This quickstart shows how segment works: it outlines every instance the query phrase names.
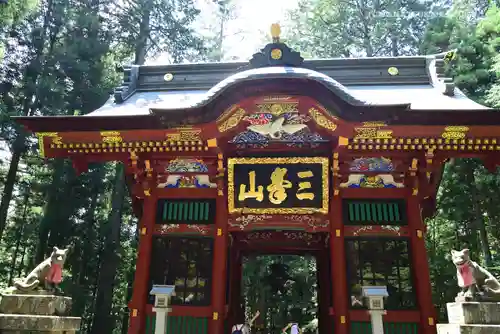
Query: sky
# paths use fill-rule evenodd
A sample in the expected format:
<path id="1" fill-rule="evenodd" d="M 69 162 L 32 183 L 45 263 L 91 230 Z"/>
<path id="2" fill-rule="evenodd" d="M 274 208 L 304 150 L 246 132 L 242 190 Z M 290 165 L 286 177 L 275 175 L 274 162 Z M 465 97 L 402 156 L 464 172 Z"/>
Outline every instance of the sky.
<path id="1" fill-rule="evenodd" d="M 236 57 L 240 60 L 247 60 L 257 51 L 265 46 L 263 42 L 271 41 L 270 32 L 271 24 L 283 22 L 287 11 L 293 9 L 297 4 L 299 0 L 239 0 L 238 17 L 230 23 L 228 30 L 237 31 L 239 28 L 245 32 L 238 36 L 228 36 L 226 50 L 228 58 Z M 208 0 L 198 0 L 198 2 L 204 2 Z"/>
<path id="2" fill-rule="evenodd" d="M 224 45 L 225 53 L 227 59 L 242 61 L 248 60 L 256 52 L 265 46 L 266 43 L 271 41 L 270 28 L 272 23 L 280 23 L 285 21 L 286 13 L 297 6 L 299 0 L 234 0 L 235 4 L 237 8 L 236 12 L 237 18 L 228 23 L 226 33 Z M 209 31 L 211 26 L 215 25 L 214 18 L 214 14 L 215 6 L 211 0 L 195 0 L 196 5 L 201 11 L 200 17 L 196 24 L 195 29 Z M 166 57 L 161 55 L 153 60 L 149 60 L 147 64 L 161 64 L 167 63 Z"/>

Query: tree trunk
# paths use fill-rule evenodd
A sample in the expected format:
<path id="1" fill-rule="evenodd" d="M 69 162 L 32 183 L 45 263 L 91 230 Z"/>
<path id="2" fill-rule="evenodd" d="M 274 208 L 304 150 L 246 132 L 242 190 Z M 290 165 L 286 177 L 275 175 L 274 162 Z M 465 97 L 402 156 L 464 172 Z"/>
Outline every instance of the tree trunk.
<path id="1" fill-rule="evenodd" d="M 23 212 L 22 216 L 21 221 L 16 224 L 20 224 L 20 226 L 17 226 L 16 241 L 16 245 L 12 257 L 10 269 L 9 273 L 9 277 L 8 286 L 12 286 L 13 281 L 14 277 L 14 273 L 16 268 L 16 264 L 18 253 L 20 248 L 21 240 L 23 239 L 24 229 L 26 225 L 26 219 L 28 204 L 29 194 L 28 190 L 24 195 L 23 204 Z"/>
<path id="2" fill-rule="evenodd" d="M 8 212 L 12 198 L 15 183 L 21 157 L 24 150 L 24 145 L 25 135 L 19 134 L 16 138 L 13 148 L 13 152 L 11 157 L 11 161 L 9 167 L 1 199 L 0 208 L 0 239 L 1 241 L 4 232 L 7 220 Z"/>
<path id="3" fill-rule="evenodd" d="M 78 270 L 78 275 L 76 283 L 79 288 L 85 290 L 84 297 L 85 298 L 75 299 L 74 308 L 76 314 L 83 314 L 86 305 L 89 300 L 90 294 L 90 283 L 88 278 L 92 275 L 92 269 L 89 262 L 94 261 L 92 257 L 94 249 L 93 248 L 93 244 L 95 241 L 95 229 L 96 221 L 95 217 L 98 204 L 98 200 L 101 192 L 102 181 L 104 177 L 104 166 L 100 166 L 95 170 L 93 171 L 90 179 L 92 184 L 91 195 L 91 201 L 87 211 L 84 231 L 85 235 L 85 238 L 83 242 L 82 255 L 80 262 L 80 266 Z"/>
<path id="4" fill-rule="evenodd" d="M 121 219 L 123 203 L 125 192 L 125 186 L 124 167 L 122 163 L 117 163 L 116 169 L 114 186 L 112 198 L 112 206 L 108 221 L 107 232 L 105 235 L 105 241 L 102 261 L 101 264 L 94 317 L 91 334 L 111 334 L 114 328 L 115 320 L 111 315 L 116 272 L 117 271 L 120 259 L 118 252 L 120 248 L 120 241 Z"/>
<path id="5" fill-rule="evenodd" d="M 32 101 L 37 99 L 36 92 L 32 87 L 36 87 L 36 83 L 40 75 L 41 62 L 45 43 L 52 18 L 53 12 L 53 0 L 48 0 L 45 7 L 46 11 L 44 17 L 41 36 L 35 45 L 35 56 L 30 63 L 27 68 L 24 82 L 26 93 L 23 103 L 23 108 L 21 116 L 30 116 L 33 111 L 33 105 Z M 25 148 L 26 135 L 22 129 L 17 134 L 13 146 L 11 162 L 2 194 L 0 205 L 0 241 L 6 225 L 9 206 L 12 199 L 12 195 L 20 160 Z M 34 32 L 37 27 L 32 31 Z"/>
<path id="6" fill-rule="evenodd" d="M 394 33 L 392 33 L 391 40 L 391 53 L 393 57 L 398 57 L 399 55 L 398 43 L 398 39 L 397 36 L 394 35 Z"/>
<path id="7" fill-rule="evenodd" d="M 147 43 L 149 36 L 150 30 L 149 32 L 150 26 L 150 17 L 153 4 L 151 0 L 147 0 L 144 5 L 145 7 L 143 10 L 139 30 L 139 34 L 137 38 L 137 42 L 135 48 L 135 64 L 140 65 L 144 64 L 146 56 L 147 50 Z"/>
<path id="8" fill-rule="evenodd" d="M 481 249 L 484 257 L 484 265 L 487 267 L 493 267 L 493 261 L 490 247 L 489 240 L 484 217 L 481 208 L 481 202 L 482 196 L 477 188 L 476 183 L 474 172 L 474 168 L 470 168 L 470 174 L 468 178 L 472 180 L 471 185 L 471 191 L 470 195 L 472 200 L 475 226 L 477 227 L 479 233 L 479 237 Z"/>
<path id="9" fill-rule="evenodd" d="M 57 215 L 58 207 L 57 203 L 63 175 L 64 171 L 64 161 L 60 159 L 56 159 L 54 165 L 54 170 L 52 178 L 52 182 L 47 192 L 46 198 L 47 198 L 43 216 L 40 225 L 39 230 L 38 243 L 34 262 L 39 263 L 44 260 L 47 248 L 48 241 L 51 228 L 56 215 Z"/>
<path id="10" fill-rule="evenodd" d="M 479 242 L 484 259 L 484 263 L 486 267 L 492 266 L 492 257 L 490 249 L 489 242 L 484 219 L 483 218 L 481 207 L 480 194 L 477 188 L 475 177 L 475 164 L 473 160 L 467 159 L 462 162 L 464 165 L 464 177 L 468 186 L 472 209 L 469 226 L 468 226 L 471 231 L 471 235 L 477 235 L 474 231 L 479 231 Z"/>

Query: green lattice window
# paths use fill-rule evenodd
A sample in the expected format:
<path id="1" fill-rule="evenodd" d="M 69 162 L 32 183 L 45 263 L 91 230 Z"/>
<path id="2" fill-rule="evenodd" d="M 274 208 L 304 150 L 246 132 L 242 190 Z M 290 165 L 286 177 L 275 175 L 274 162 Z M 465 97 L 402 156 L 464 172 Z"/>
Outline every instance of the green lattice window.
<path id="1" fill-rule="evenodd" d="M 166 327 L 166 334 L 208 334 L 208 318 L 199 318 L 187 316 L 169 316 Z M 155 314 L 151 314 L 153 315 L 148 315 L 146 322 L 146 330 L 145 334 L 155 334 L 155 326 L 156 318 Z"/>
<path id="2" fill-rule="evenodd" d="M 412 280 L 412 273 L 409 245 L 407 238 L 401 238 L 395 239 L 378 237 L 376 238 L 350 238 L 346 239 L 346 259 L 347 279 L 350 299 L 350 304 L 352 308 L 365 308 L 362 303 L 361 290 L 361 286 L 387 286 L 389 296 L 386 302 L 386 308 L 394 310 L 407 309 L 414 309 L 416 306 L 416 298 L 413 287 Z"/>
<path id="3" fill-rule="evenodd" d="M 152 255 L 150 270 L 150 287 L 155 284 L 175 285 L 175 291 L 176 295 L 172 298 L 172 304 L 177 305 L 206 306 L 210 305 L 211 291 L 213 238 L 191 237 L 169 237 L 157 236 L 153 238 Z M 154 296 L 149 296 L 149 302 L 151 305 L 154 301 Z"/>
<path id="4" fill-rule="evenodd" d="M 407 225 L 406 218 L 405 201 L 393 199 L 391 200 L 364 200 L 360 199 L 352 200 L 348 199 L 343 201 L 343 210 L 344 224 L 349 225 Z"/>
<path id="5" fill-rule="evenodd" d="M 418 334 L 418 329 L 419 327 L 417 323 L 404 323 L 384 322 L 384 334 Z M 350 334 L 372 334 L 371 323 L 367 322 L 351 322 L 350 327 L 351 327 Z"/>
<path id="6" fill-rule="evenodd" d="M 165 199 L 163 200 L 159 200 L 158 204 L 157 221 L 156 219 L 157 224 L 167 224 L 171 223 L 180 224 L 184 223 L 189 224 L 213 224 L 215 217 L 215 200 L 181 200 L 183 199 L 176 200 Z"/>

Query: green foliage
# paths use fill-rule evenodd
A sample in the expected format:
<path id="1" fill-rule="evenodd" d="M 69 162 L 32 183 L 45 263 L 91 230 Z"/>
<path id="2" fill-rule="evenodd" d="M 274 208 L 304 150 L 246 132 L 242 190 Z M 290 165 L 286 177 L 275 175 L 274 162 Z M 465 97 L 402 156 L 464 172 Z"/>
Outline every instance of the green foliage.
<path id="1" fill-rule="evenodd" d="M 367 1 L 309 0 L 302 0 L 299 4 L 299 8 L 289 13 L 289 17 L 285 30 L 288 34 L 286 38 L 288 42 L 307 56 L 319 57 L 386 56 L 412 55 L 417 53 L 426 23 L 434 15 L 439 12 L 439 8 L 432 7 L 432 2 L 411 0 L 395 1 Z"/>
<path id="2" fill-rule="evenodd" d="M 116 66 L 132 60 L 140 64 L 161 52 L 167 52 L 172 62 L 197 59 L 219 60 L 224 58 L 224 25 L 237 15 L 232 1 L 217 1 L 216 30 L 204 41 L 192 25 L 199 13 L 192 0 L 99 1 L 95 0 L 43 0 L 38 4 L 33 0 L 9 0 L 8 5 L 0 5 L 0 44 L 6 48 L 0 68 L 0 136 L 7 151 L 20 158 L 18 165 L 10 156 L 0 164 L 0 185 L 5 189 L 12 185 L 0 251 L 0 288 L 6 287 L 14 278 L 26 275 L 53 245 L 74 247 L 66 266 L 67 280 L 62 288 L 74 298 L 74 313 L 83 316 L 81 333 L 122 333 L 129 319 L 126 304 L 130 298 L 137 244 L 137 220 L 132 213 L 132 202 L 126 191 L 119 192 L 120 169 L 113 164 L 92 164 L 86 174 L 76 175 L 69 161 L 39 159 L 36 139 L 28 136 L 9 119 L 15 115 L 65 115 L 86 114 L 103 104 L 122 77 Z M 500 73 L 500 16 L 498 8 L 479 0 L 475 2 L 456 2 L 451 10 L 441 3 L 411 0 L 391 1 L 371 1 L 303 0 L 284 26 L 289 42 L 306 56 L 312 57 L 405 55 L 441 52 L 457 48 L 459 57 L 448 70 L 463 91 L 476 100 L 500 106 L 500 82 L 496 79 Z M 446 257 L 450 248 L 470 247 L 474 257 L 495 272 L 500 266 L 500 232 L 499 173 L 491 174 L 475 159 L 451 161 L 445 169 L 439 195 L 437 216 L 428 221 L 427 241 L 435 301 L 441 307 L 453 298 L 456 291 L 454 267 Z M 311 328 L 315 326 L 317 300 L 315 263 L 311 257 L 252 257 L 245 266 L 244 290 L 247 309 L 252 312 L 266 304 L 270 309 L 263 317 L 269 326 L 284 326 L 292 319 Z M 96 319 L 113 325 L 113 330 L 99 331 Z M 279 263 L 280 274 L 271 271 L 270 263 Z M 6 176 L 9 167 L 14 171 L 13 177 Z"/>
<path id="3" fill-rule="evenodd" d="M 490 89 L 495 77 L 491 70 L 494 58 L 498 53 L 499 48 L 500 24 L 500 15 L 497 7 L 493 7 L 487 11 L 486 16 L 478 21 L 477 26 L 471 26 L 463 25 L 458 17 L 451 15 L 437 18 L 431 22 L 427 28 L 421 48 L 423 54 L 430 54 L 442 52 L 453 49 L 457 49 L 458 59 L 449 66 L 448 70 L 448 74 L 454 78 L 457 85 L 467 96 L 481 103 L 485 103 L 486 92 Z"/>
<path id="4" fill-rule="evenodd" d="M 17 0 L 13 1 L 8 1 L 0 3 L 0 61 L 3 57 L 5 37 L 6 32 L 10 29 L 13 24 L 17 23 L 22 20 L 25 16 L 35 9 L 38 3 L 38 0 Z"/>
<path id="5" fill-rule="evenodd" d="M 428 221 L 429 232 L 427 239 L 435 303 L 438 307 L 440 318 L 445 321 L 445 304 L 454 298 L 456 291 L 456 270 L 449 259 L 449 250 L 467 247 L 471 250 L 474 260 L 478 261 L 495 273 L 500 261 L 498 254 L 493 251 L 500 240 L 497 230 L 496 218 L 500 213 L 497 208 L 499 204 L 498 194 L 500 183 L 500 173 L 492 174 L 483 167 L 480 161 L 472 159 L 454 159 L 446 165 L 439 190 L 437 215 Z M 481 103 L 495 104 L 495 69 L 494 62 L 498 55 L 498 41 L 500 25 L 500 17 L 497 7 L 493 6 L 487 10 L 484 17 L 477 13 L 478 6 L 470 7 L 470 4 L 457 2 L 452 10 L 445 16 L 439 17 L 431 21 L 427 28 L 421 48 L 422 52 L 430 54 L 457 48 L 458 57 L 447 69 L 448 75 L 454 77 L 457 86 L 469 97 Z"/>
<path id="6" fill-rule="evenodd" d="M 315 258 L 310 256 L 292 256 L 288 255 L 278 256 L 267 255 L 269 256 L 254 256 L 246 258 L 243 267 L 243 292 L 247 318 L 251 318 L 256 311 L 260 311 L 261 315 L 256 322 L 256 328 L 266 328 L 269 332 L 279 331 L 291 322 L 297 322 L 302 327 L 306 327 L 313 331 L 317 325 L 317 287 L 316 264 Z"/>
<path id="7" fill-rule="evenodd" d="M 7 184 L 13 185 L 9 200 L 2 199 L 10 209 L 5 221 L 5 230 L 0 247 L 0 288 L 8 285 L 15 278 L 26 275 L 38 261 L 46 257 L 52 246 L 73 246 L 65 267 L 64 291 L 73 297 L 73 313 L 83 316 L 81 329 L 83 333 L 121 333 L 128 324 L 127 303 L 130 299 L 131 285 L 134 276 L 137 241 L 137 219 L 132 215 L 131 200 L 114 164 L 91 164 L 87 173 L 76 175 L 70 161 L 39 159 L 36 138 L 26 136 L 9 117 L 16 115 L 65 115 L 86 114 L 101 106 L 109 97 L 109 93 L 122 79 L 122 75 L 117 69 L 119 64 L 162 51 L 168 51 L 175 62 L 203 51 L 202 44 L 190 26 L 198 13 L 190 0 L 128 2 L 85 0 L 45 0 L 28 18 L 9 22 L 9 36 L 2 35 L 0 26 L 0 44 L 6 46 L 5 56 L 0 66 L 0 135 L 7 150 L 20 157 L 19 163 L 7 162 L 0 166 L 0 183 L 6 193 Z M 14 171 L 13 178 L 6 177 L 6 167 Z M 104 319 L 107 329 L 98 323 Z M 117 188 L 123 189 L 117 195 Z"/>

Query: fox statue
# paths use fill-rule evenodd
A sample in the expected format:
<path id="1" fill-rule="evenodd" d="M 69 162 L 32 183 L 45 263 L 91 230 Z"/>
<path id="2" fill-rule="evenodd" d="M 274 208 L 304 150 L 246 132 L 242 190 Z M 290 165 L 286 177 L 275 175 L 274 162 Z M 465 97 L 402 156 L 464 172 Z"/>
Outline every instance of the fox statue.
<path id="1" fill-rule="evenodd" d="M 62 271 L 69 249 L 61 249 L 54 247 L 50 256 L 42 262 L 35 268 L 32 271 L 27 277 L 14 280 L 14 287 L 18 292 L 25 293 L 33 291 L 42 285 L 46 290 L 54 292 L 55 291 L 59 292 L 59 285 L 62 280 Z"/>
<path id="2" fill-rule="evenodd" d="M 500 302 L 500 283 L 492 274 L 475 262 L 470 259 L 470 254 L 469 249 L 464 249 L 460 251 L 451 250 L 452 261 L 457 269 L 457 276 L 458 284 L 461 289 L 455 300 L 458 302 L 467 301 L 483 301 Z"/>

